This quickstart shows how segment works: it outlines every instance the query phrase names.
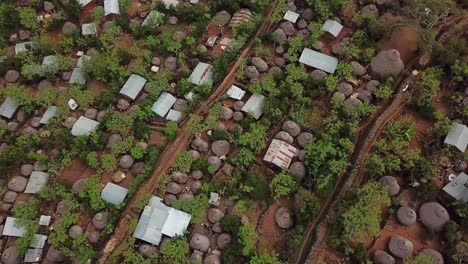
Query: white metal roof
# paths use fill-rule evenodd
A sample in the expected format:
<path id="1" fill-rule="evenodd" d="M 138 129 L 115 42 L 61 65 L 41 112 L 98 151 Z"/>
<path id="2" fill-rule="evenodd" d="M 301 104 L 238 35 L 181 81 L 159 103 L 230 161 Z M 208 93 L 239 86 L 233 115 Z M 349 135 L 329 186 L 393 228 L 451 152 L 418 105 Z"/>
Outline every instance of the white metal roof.
<path id="1" fill-rule="evenodd" d="M 159 26 L 159 17 L 163 17 L 166 16 L 162 13 L 156 10 L 152 10 L 146 17 L 142 23 L 141 25 L 144 26 L 156 27 Z"/>
<path id="2" fill-rule="evenodd" d="M 26 187 L 24 193 L 30 193 L 34 194 L 40 191 L 47 185 L 49 178 L 50 175 L 48 173 L 39 171 L 33 171 L 30 177 Z"/>
<path id="3" fill-rule="evenodd" d="M 38 263 L 41 259 L 43 251 L 43 249 L 37 248 L 33 248 L 31 249 L 27 249 L 27 251 L 24 258 L 24 262 L 27 263 Z"/>
<path id="4" fill-rule="evenodd" d="M 82 35 L 95 35 L 97 31 L 96 26 L 94 23 L 86 23 L 82 25 Z"/>
<path id="5" fill-rule="evenodd" d="M 283 18 L 284 19 L 293 23 L 296 23 L 300 15 L 297 13 L 290 10 L 288 10 L 285 14 Z"/>
<path id="6" fill-rule="evenodd" d="M 138 95 L 141 91 L 146 83 L 146 79 L 140 76 L 135 74 L 131 74 L 131 75 L 126 82 L 122 88 L 121 87 L 120 93 L 134 100 Z"/>
<path id="7" fill-rule="evenodd" d="M 145 207 L 133 235 L 134 237 L 145 241 L 155 245 L 159 245 L 163 234 L 170 237 L 183 235 L 190 222 L 191 216 L 188 214 L 179 210 L 169 207 L 162 203 L 162 199 L 153 195 L 150 200 L 149 205 Z"/>
<path id="8" fill-rule="evenodd" d="M 78 3 L 83 6 L 85 6 L 94 0 L 78 0 Z"/>
<path id="9" fill-rule="evenodd" d="M 7 97 L 4 101 L 0 107 L 0 115 L 8 119 L 12 118 L 17 109 L 18 109 L 19 105 L 18 103 L 9 97 Z"/>
<path id="10" fill-rule="evenodd" d="M 191 75 L 189 77 L 189 81 L 197 85 L 206 84 L 212 85 L 214 81 L 212 66 L 211 65 L 206 63 L 200 62 L 193 71 Z"/>
<path id="11" fill-rule="evenodd" d="M 45 112 L 40 121 L 40 124 L 47 124 L 50 120 L 51 119 L 57 115 L 57 107 L 55 106 L 50 106 Z"/>
<path id="12" fill-rule="evenodd" d="M 273 139 L 264 157 L 264 161 L 270 162 L 278 166 L 284 170 L 288 170 L 290 164 L 294 156 L 296 155 L 297 149 L 291 145 L 286 142 L 277 139 Z"/>
<path id="13" fill-rule="evenodd" d="M 82 69 L 80 68 L 74 68 L 71 75 L 69 82 L 70 84 L 77 83 L 75 84 L 85 85 L 86 83 L 86 81 L 84 73 Z"/>
<path id="14" fill-rule="evenodd" d="M 79 118 L 74 124 L 71 131 L 71 134 L 75 136 L 88 135 L 98 127 L 99 123 L 99 122 L 96 121 L 83 116 L 80 116 Z"/>
<path id="15" fill-rule="evenodd" d="M 306 48 L 305 48 L 302 53 L 298 61 L 307 65 L 324 71 L 333 74 L 335 71 L 338 64 L 338 59 L 319 52 Z"/>
<path id="16" fill-rule="evenodd" d="M 119 1 L 117 0 L 104 0 L 104 10 L 105 16 L 112 14 L 116 14 L 118 15 L 120 14 L 119 5 Z"/>
<path id="17" fill-rule="evenodd" d="M 457 124 L 453 125 L 451 129 L 447 135 L 444 141 L 445 144 L 448 144 L 454 146 L 462 152 L 465 152 L 468 144 L 468 129 L 466 125 L 457 123 Z"/>
<path id="18" fill-rule="evenodd" d="M 85 55 L 83 55 L 79 57 L 77 61 L 76 67 L 82 69 L 83 69 L 85 61 L 89 61 L 91 60 L 91 56 Z"/>
<path id="19" fill-rule="evenodd" d="M 170 6 L 177 7 L 179 4 L 179 0 L 162 0 L 163 4 L 164 3 L 167 8 L 172 7 Z"/>
<path id="20" fill-rule="evenodd" d="M 21 227 L 16 225 L 16 218 L 12 217 L 7 217 L 6 221 L 5 222 L 3 231 L 2 235 L 7 236 L 19 237 L 23 237 L 26 233 L 26 229 L 25 227 Z"/>
<path id="21" fill-rule="evenodd" d="M 30 244 L 30 247 L 34 248 L 43 249 L 46 241 L 48 237 L 47 235 L 39 234 L 35 234 L 33 239 L 32 240 Z"/>
<path id="22" fill-rule="evenodd" d="M 327 20 L 322 27 L 322 30 L 328 32 L 334 36 L 335 37 L 337 37 L 343 28 L 343 26 L 338 22 L 334 20 Z"/>
<path id="23" fill-rule="evenodd" d="M 246 92 L 237 86 L 233 84 L 227 92 L 227 95 L 231 98 L 238 100 L 242 100 Z"/>
<path id="24" fill-rule="evenodd" d="M 164 117 L 172 107 L 176 101 L 177 100 L 173 95 L 166 92 L 163 92 L 158 99 L 152 106 L 152 111 L 161 117 Z"/>
<path id="25" fill-rule="evenodd" d="M 28 42 L 17 43 L 15 46 L 15 54 L 17 55 L 19 53 L 28 51 L 27 47 L 29 46 L 30 48 L 33 44 L 33 42 L 31 41 L 26 41 Z"/>
<path id="26" fill-rule="evenodd" d="M 468 202 L 468 176 L 464 173 L 460 173 L 458 176 L 445 186 L 443 188 L 444 191 L 457 200 L 462 200 L 460 201 Z"/>
<path id="27" fill-rule="evenodd" d="M 54 55 L 48 55 L 43 58 L 42 66 L 45 67 L 54 66 L 57 62 L 57 57 Z"/>
<path id="28" fill-rule="evenodd" d="M 52 216 L 46 215 L 41 215 L 39 221 L 39 225 L 44 226 L 48 226 L 50 225 L 51 217 Z"/>
<path id="29" fill-rule="evenodd" d="M 101 199 L 107 202 L 115 205 L 119 204 L 123 202 L 128 193 L 128 189 L 116 184 L 109 182 L 108 182 L 104 188 L 101 193 Z"/>
<path id="30" fill-rule="evenodd" d="M 166 117 L 167 120 L 178 122 L 182 119 L 182 113 L 179 111 L 175 111 L 177 110 L 170 109 Z"/>
<path id="31" fill-rule="evenodd" d="M 254 93 L 248 100 L 244 105 L 241 110 L 249 114 L 256 119 L 259 119 L 260 117 L 263 113 L 263 108 L 265 101 L 265 96 L 258 94 Z"/>

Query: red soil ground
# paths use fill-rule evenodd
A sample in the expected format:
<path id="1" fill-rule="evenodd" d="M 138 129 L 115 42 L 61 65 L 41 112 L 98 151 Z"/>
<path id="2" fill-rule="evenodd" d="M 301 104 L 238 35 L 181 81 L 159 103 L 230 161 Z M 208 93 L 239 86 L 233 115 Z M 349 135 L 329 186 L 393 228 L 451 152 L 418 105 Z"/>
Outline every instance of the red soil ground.
<path id="1" fill-rule="evenodd" d="M 80 179 L 86 179 L 97 173 L 94 169 L 90 168 L 85 164 L 79 160 L 74 160 L 71 165 L 64 169 L 62 173 L 57 177 L 57 181 L 60 183 L 71 185 Z"/>
<path id="2" fill-rule="evenodd" d="M 379 46 L 381 50 L 395 49 L 399 51 L 402 61 L 406 63 L 416 54 L 417 48 L 417 32 L 415 28 L 411 27 L 404 27 L 399 29 L 398 29 L 391 34 L 390 38 L 385 38 L 379 42 Z"/>

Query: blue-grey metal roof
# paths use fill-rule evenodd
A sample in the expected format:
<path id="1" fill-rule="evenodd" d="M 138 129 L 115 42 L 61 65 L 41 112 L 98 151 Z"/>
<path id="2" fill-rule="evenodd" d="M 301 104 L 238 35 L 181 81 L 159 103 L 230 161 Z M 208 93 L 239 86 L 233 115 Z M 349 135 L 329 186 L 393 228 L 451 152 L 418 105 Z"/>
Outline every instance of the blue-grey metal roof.
<path id="1" fill-rule="evenodd" d="M 79 118 L 74 124 L 72 128 L 71 133 L 72 135 L 77 136 L 88 135 L 98 127 L 99 123 L 99 122 L 96 121 L 83 116 L 80 116 Z"/>
<path id="2" fill-rule="evenodd" d="M 45 112 L 40 121 L 40 124 L 48 124 L 48 123 L 50 120 L 51 119 L 57 115 L 57 107 L 55 106 L 50 106 Z"/>
<path id="3" fill-rule="evenodd" d="M 136 98 L 143 88 L 147 81 L 146 79 L 140 76 L 135 74 L 131 74 L 131 75 L 126 82 L 122 88 L 121 87 L 120 94 L 121 94 L 125 95 L 133 100 Z"/>
<path id="4" fill-rule="evenodd" d="M 6 221 L 5 222 L 3 231 L 2 235 L 7 236 L 19 237 L 23 237 L 26 233 L 26 229 L 25 227 L 21 227 L 16 224 L 17 219 L 13 217 L 7 217 Z"/>
<path id="5" fill-rule="evenodd" d="M 242 100 L 246 92 L 237 86 L 233 84 L 227 92 L 227 95 L 231 98 L 238 100 Z"/>
<path id="6" fill-rule="evenodd" d="M 338 64 L 338 59 L 319 52 L 306 48 L 305 48 L 302 53 L 298 61 L 307 65 L 324 71 L 333 74 L 335 71 Z"/>
<path id="7" fill-rule="evenodd" d="M 78 2 L 82 7 L 83 5 L 83 7 L 87 5 L 92 1 L 94 0 L 78 0 Z"/>
<path id="8" fill-rule="evenodd" d="M 43 58 L 42 66 L 45 67 L 55 66 L 55 65 L 57 62 L 57 56 L 53 55 L 48 55 Z"/>
<path id="9" fill-rule="evenodd" d="M 334 20 L 327 20 L 322 27 L 322 30 L 328 32 L 334 36 L 335 37 L 337 37 L 343 28 L 343 26 L 338 22 Z"/>
<path id="10" fill-rule="evenodd" d="M 15 46 L 15 54 L 17 54 L 19 53 L 28 51 L 28 47 L 32 47 L 33 45 L 33 41 L 26 41 L 28 42 L 17 43 Z"/>
<path id="11" fill-rule="evenodd" d="M 48 237 L 47 235 L 39 234 L 35 234 L 33 239 L 32 240 L 30 244 L 30 247 L 34 248 L 38 248 L 40 249 L 44 248 L 45 242 L 46 242 Z"/>
<path id="12" fill-rule="evenodd" d="M 285 14 L 283 18 L 284 19 L 293 23 L 296 23 L 298 18 L 299 18 L 299 14 L 293 11 L 289 10 L 285 13 Z"/>
<path id="13" fill-rule="evenodd" d="M 462 200 L 460 201 L 468 202 L 468 175 L 462 172 L 458 176 L 445 186 L 443 188 L 444 191 L 457 200 Z"/>
<path id="14" fill-rule="evenodd" d="M 76 84 L 85 85 L 86 83 L 86 79 L 83 70 L 80 68 L 74 68 L 71 75 L 69 82 L 71 84 Z"/>
<path id="15" fill-rule="evenodd" d="M 116 184 L 109 182 L 108 182 L 104 188 L 101 193 L 101 199 L 111 204 L 117 205 L 123 202 L 128 193 L 128 189 Z"/>
<path id="16" fill-rule="evenodd" d="M 83 55 L 79 58 L 78 58 L 77 62 L 76 67 L 82 69 L 84 68 L 84 65 L 85 61 L 89 61 L 91 60 L 91 56 L 85 55 Z"/>
<path id="17" fill-rule="evenodd" d="M 189 81 L 197 85 L 206 84 L 212 85 L 214 81 L 214 76 L 213 72 L 212 67 L 211 65 L 206 63 L 200 62 L 193 71 L 192 73 L 189 77 Z"/>
<path id="18" fill-rule="evenodd" d="M 169 8 L 172 6 L 173 7 L 177 7 L 179 4 L 179 0 L 162 0 L 162 1 L 168 9 Z"/>
<path id="19" fill-rule="evenodd" d="M 144 26 L 156 27 L 159 26 L 159 18 L 165 16 L 164 14 L 156 10 L 152 10 L 146 17 L 142 23 L 141 25 Z"/>
<path id="20" fill-rule="evenodd" d="M 241 110 L 249 114 L 256 119 L 259 119 L 260 117 L 263 113 L 263 108 L 265 101 L 265 96 L 258 94 L 254 93 L 256 94 L 252 94 L 252 95 L 244 105 Z"/>
<path id="21" fill-rule="evenodd" d="M 105 16 L 112 14 L 120 14 L 119 3 L 119 1 L 117 0 L 104 0 L 104 10 Z"/>
<path id="22" fill-rule="evenodd" d="M 82 35 L 95 35 L 97 31 L 96 26 L 94 23 L 86 23 L 82 25 Z"/>
<path id="23" fill-rule="evenodd" d="M 39 225 L 44 226 L 49 226 L 51 221 L 51 216 L 47 215 L 41 215 L 39 221 Z"/>
<path id="24" fill-rule="evenodd" d="M 48 173 L 39 171 L 33 171 L 30 176 L 26 187 L 24 193 L 30 193 L 34 194 L 40 191 L 47 185 L 49 178 L 50 175 Z"/>
<path id="25" fill-rule="evenodd" d="M 177 110 L 170 109 L 166 117 L 167 120 L 178 122 L 182 119 L 182 113 L 179 111 L 175 111 Z"/>
<path id="26" fill-rule="evenodd" d="M 163 92 L 158 99 L 152 106 L 152 111 L 161 117 L 164 117 L 172 107 L 176 101 L 177 99 L 172 95 L 166 92 Z"/>
<path id="27" fill-rule="evenodd" d="M 7 97 L 4 101 L 0 107 L 0 115 L 8 119 L 12 118 L 17 109 L 18 109 L 19 105 L 18 103 L 9 97 Z"/>
<path id="28" fill-rule="evenodd" d="M 134 237 L 155 245 L 159 245 L 163 234 L 164 235 L 171 237 L 183 235 L 190 222 L 191 216 L 188 214 L 179 210 L 169 207 L 162 203 L 162 199 L 153 195 L 149 202 L 148 206 L 145 207 L 133 234 Z"/>
<path id="29" fill-rule="evenodd" d="M 458 124 L 453 125 L 451 129 L 447 135 L 444 141 L 445 144 L 448 144 L 454 146 L 462 152 L 465 152 L 468 144 L 468 129 L 465 124 L 460 124 L 456 123 Z"/>
<path id="30" fill-rule="evenodd" d="M 42 257 L 43 249 L 39 248 L 30 248 L 29 250 L 28 248 L 24 258 L 24 263 L 39 263 Z"/>

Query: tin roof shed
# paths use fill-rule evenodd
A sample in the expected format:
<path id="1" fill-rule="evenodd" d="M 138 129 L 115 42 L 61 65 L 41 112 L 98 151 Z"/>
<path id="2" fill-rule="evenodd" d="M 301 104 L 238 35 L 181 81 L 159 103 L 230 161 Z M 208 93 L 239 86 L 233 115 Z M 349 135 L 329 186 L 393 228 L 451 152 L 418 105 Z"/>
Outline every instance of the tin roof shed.
<path id="1" fill-rule="evenodd" d="M 288 169 L 291 162 L 293 158 L 296 154 L 297 150 L 296 148 L 286 142 L 277 139 L 273 139 L 264 157 L 264 161 L 266 161 L 274 164 L 286 171 Z"/>
<path id="2" fill-rule="evenodd" d="M 163 0 L 161 1 L 165 4 L 166 8 L 175 7 L 177 7 L 179 4 L 179 0 Z"/>
<path id="3" fill-rule="evenodd" d="M 125 188 L 119 185 L 113 184 L 115 183 L 108 182 L 104 188 L 101 193 L 101 199 L 111 204 L 117 205 L 123 202 L 128 193 L 128 189 Z"/>
<path id="4" fill-rule="evenodd" d="M 93 23 L 86 23 L 82 25 L 82 35 L 86 36 L 89 35 L 95 35 L 97 33 L 97 29 L 95 24 Z"/>
<path id="5" fill-rule="evenodd" d="M 233 84 L 227 92 L 227 95 L 231 98 L 238 100 L 242 100 L 246 92 L 237 86 Z"/>
<path id="6" fill-rule="evenodd" d="M 164 117 L 172 107 L 176 101 L 177 100 L 172 94 L 165 92 L 163 92 L 158 99 L 152 106 L 152 111 L 161 117 Z"/>
<path id="7" fill-rule="evenodd" d="M 47 235 L 39 234 L 35 234 L 33 239 L 32 240 L 30 244 L 30 247 L 34 248 L 43 249 L 47 240 L 48 236 Z"/>
<path id="8" fill-rule="evenodd" d="M 189 81 L 197 85 L 205 84 L 205 83 L 210 85 L 211 87 L 213 84 L 214 80 L 212 66 L 209 64 L 200 62 L 193 71 L 191 75 L 189 77 Z"/>
<path id="9" fill-rule="evenodd" d="M 57 62 L 58 64 L 57 57 L 58 56 L 52 55 L 47 55 L 49 56 L 45 56 L 43 59 L 42 65 L 43 67 L 47 67 L 56 66 Z"/>
<path id="10" fill-rule="evenodd" d="M 4 101 L 0 107 L 0 115 L 8 119 L 12 118 L 17 109 L 18 109 L 19 105 L 18 103 L 9 97 L 7 97 Z"/>
<path id="11" fill-rule="evenodd" d="M 27 249 L 27 251 L 24 258 L 24 263 L 38 263 L 41 259 L 43 251 L 42 249 L 38 248 L 34 248 L 30 249 Z"/>
<path id="12" fill-rule="evenodd" d="M 462 152 L 465 152 L 468 144 L 468 129 L 466 125 L 457 123 L 457 124 L 453 125 L 451 129 L 447 135 L 444 141 L 445 144 L 448 144 L 454 146 Z"/>
<path id="13" fill-rule="evenodd" d="M 179 210 L 169 207 L 162 203 L 162 199 L 153 195 L 150 200 L 149 205 L 145 207 L 133 235 L 134 237 L 155 245 L 159 245 L 163 234 L 164 235 L 171 237 L 183 235 L 189 224 L 191 219 L 190 215 Z"/>
<path id="14" fill-rule="evenodd" d="M 136 98 L 143 88 L 147 81 L 146 79 L 140 76 L 135 74 L 131 74 L 130 76 L 122 88 L 121 87 L 120 94 L 121 94 L 126 96 L 133 100 Z"/>
<path id="15" fill-rule="evenodd" d="M 85 6 L 89 4 L 89 3 L 93 1 L 94 0 L 77 0 L 80 5 L 84 7 Z"/>
<path id="16" fill-rule="evenodd" d="M 39 171 L 33 171 L 31 174 L 30 178 L 25 189 L 24 193 L 30 193 L 34 194 L 40 191 L 47 185 L 49 178 L 50 175 L 48 173 Z"/>
<path id="17" fill-rule="evenodd" d="M 112 14 L 114 14 L 119 15 L 120 13 L 119 5 L 119 1 L 117 0 L 104 0 L 104 10 L 105 16 Z"/>
<path id="18" fill-rule="evenodd" d="M 293 23 L 296 23 L 300 15 L 297 13 L 290 10 L 288 10 L 285 14 L 283 18 L 284 19 Z"/>
<path id="19" fill-rule="evenodd" d="M 83 70 L 80 68 L 74 68 L 73 70 L 70 78 L 69 81 L 70 84 L 76 84 L 85 85 L 86 83 L 86 79 Z"/>
<path id="20" fill-rule="evenodd" d="M 28 51 L 28 48 L 31 48 L 33 46 L 33 42 L 31 41 L 26 41 L 28 42 L 17 43 L 15 46 L 15 53 L 16 55 L 22 52 L 24 52 Z"/>
<path id="21" fill-rule="evenodd" d="M 7 217 L 6 221 L 5 222 L 3 231 L 2 235 L 7 236 L 19 237 L 23 237 L 26 233 L 26 229 L 25 227 L 21 227 L 16 225 L 17 219 L 13 217 Z"/>
<path id="22" fill-rule="evenodd" d="M 72 128 L 71 133 L 72 135 L 77 136 L 88 135 L 98 127 L 99 123 L 99 122 L 96 121 L 83 116 L 80 116 L 79 118 L 74 124 Z"/>
<path id="23" fill-rule="evenodd" d="M 182 113 L 179 111 L 175 111 L 177 110 L 170 109 L 168 114 L 166 118 L 168 120 L 178 122 L 182 119 Z"/>
<path id="24" fill-rule="evenodd" d="M 48 124 L 48 123 L 50 120 L 51 119 L 57 115 L 57 106 L 50 106 L 45 112 L 40 121 L 40 124 Z"/>
<path id="25" fill-rule="evenodd" d="M 458 176 L 445 186 L 443 188 L 444 191 L 455 199 L 460 200 L 464 202 L 468 202 L 468 175 L 464 173 L 460 173 Z"/>
<path id="26" fill-rule="evenodd" d="M 335 37 L 337 37 L 343 28 L 343 26 L 338 22 L 334 20 L 327 20 L 322 27 L 322 30 L 328 32 Z"/>
<path id="27" fill-rule="evenodd" d="M 244 105 L 241 110 L 244 112 L 248 113 L 253 117 L 258 120 L 263 113 L 263 108 L 265 101 L 265 96 L 264 96 L 260 94 L 253 94 Z"/>
<path id="28" fill-rule="evenodd" d="M 305 48 L 302 53 L 298 61 L 307 65 L 324 71 L 333 74 L 335 71 L 338 64 L 338 59 L 319 52 L 306 48 Z"/>
<path id="29" fill-rule="evenodd" d="M 160 23 L 161 18 L 165 16 L 164 14 L 156 10 L 152 10 L 146 17 L 142 23 L 141 25 L 144 26 L 155 27 L 159 26 L 159 21 Z"/>
<path id="30" fill-rule="evenodd" d="M 83 55 L 79 58 L 78 58 L 76 66 L 78 68 L 83 69 L 84 67 L 85 62 L 88 61 L 88 63 L 91 59 L 91 56 L 85 55 Z"/>

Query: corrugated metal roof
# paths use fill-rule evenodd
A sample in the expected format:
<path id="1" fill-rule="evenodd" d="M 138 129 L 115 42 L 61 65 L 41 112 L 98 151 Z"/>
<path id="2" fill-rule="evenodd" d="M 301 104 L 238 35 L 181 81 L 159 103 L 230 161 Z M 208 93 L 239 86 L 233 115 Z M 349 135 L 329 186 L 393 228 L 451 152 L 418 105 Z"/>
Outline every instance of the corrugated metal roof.
<path id="1" fill-rule="evenodd" d="M 234 27 L 246 22 L 248 22 L 252 17 L 252 13 L 249 9 L 243 8 L 236 11 L 231 19 L 230 24 L 229 22 L 229 27 Z"/>
<path id="2" fill-rule="evenodd" d="M 152 111 L 161 117 L 164 117 L 172 107 L 176 101 L 177 99 L 172 95 L 166 92 L 163 92 L 158 99 L 152 106 Z"/>
<path id="3" fill-rule="evenodd" d="M 300 15 L 297 13 L 290 10 L 288 10 L 285 14 L 283 18 L 288 21 L 293 22 L 291 23 L 296 23 Z"/>
<path id="4" fill-rule="evenodd" d="M 47 241 L 48 236 L 47 235 L 39 234 L 35 234 L 33 239 L 32 240 L 30 244 L 30 247 L 34 248 L 43 249 L 46 241 Z"/>
<path id="5" fill-rule="evenodd" d="M 40 260 L 41 259 L 43 250 L 38 248 L 33 248 L 35 249 L 28 249 L 25 255 L 24 260 L 25 263 L 38 263 Z"/>
<path id="6" fill-rule="evenodd" d="M 57 115 L 57 107 L 55 106 L 50 106 L 45 112 L 40 121 L 40 124 L 47 124 L 50 120 L 51 119 Z"/>
<path id="7" fill-rule="evenodd" d="M 7 97 L 4 101 L 0 107 L 0 115 L 3 116 L 8 119 L 12 118 L 17 109 L 18 109 L 19 105 L 18 103 L 9 97 Z"/>
<path id="8" fill-rule="evenodd" d="M 227 90 L 227 95 L 231 98 L 238 100 L 242 100 L 246 92 L 237 86 L 236 85 L 232 85 L 228 91 Z"/>
<path id="9" fill-rule="evenodd" d="M 155 245 L 159 245 L 163 234 L 170 237 L 183 235 L 190 222 L 191 216 L 188 214 L 179 210 L 169 207 L 162 203 L 162 199 L 153 195 L 148 206 L 146 206 L 140 218 L 136 228 L 133 234 L 134 237 Z"/>
<path id="10" fill-rule="evenodd" d="M 303 63 L 307 65 L 324 71 L 333 74 L 335 71 L 338 64 L 338 59 L 319 52 L 306 48 L 305 48 L 302 53 L 300 57 L 299 62 Z"/>
<path id="11" fill-rule="evenodd" d="M 44 226 L 48 226 L 50 225 L 51 217 L 52 216 L 45 215 L 41 215 L 39 221 L 39 225 Z"/>
<path id="12" fill-rule="evenodd" d="M 94 0 L 77 0 L 79 4 L 83 6 L 83 7 L 90 3 L 90 2 Z"/>
<path id="13" fill-rule="evenodd" d="M 26 41 L 28 42 L 17 43 L 15 46 L 15 54 L 17 54 L 21 52 L 25 52 L 28 51 L 27 46 L 31 46 L 33 45 L 33 41 Z"/>
<path id="14" fill-rule="evenodd" d="M 453 126 L 447 135 L 444 141 L 445 144 L 448 144 L 454 146 L 462 152 L 465 152 L 468 144 L 468 128 L 463 124 L 458 124 L 458 123 Z"/>
<path id="15" fill-rule="evenodd" d="M 119 185 L 113 184 L 115 183 L 108 182 L 104 188 L 101 193 L 101 199 L 107 202 L 115 205 L 119 204 L 123 202 L 128 193 L 128 189 L 125 188 Z"/>
<path id="16" fill-rule="evenodd" d="M 133 100 L 136 98 L 143 88 L 146 83 L 146 79 L 138 75 L 134 74 L 132 74 L 128 79 L 122 88 L 121 87 L 120 94 L 121 94 L 125 95 Z"/>
<path id="17" fill-rule="evenodd" d="M 159 26 L 159 17 L 163 17 L 166 16 L 162 13 L 156 10 L 152 10 L 146 17 L 142 23 L 141 25 L 144 26 L 156 27 Z"/>
<path id="18" fill-rule="evenodd" d="M 322 27 L 322 30 L 328 32 L 334 36 L 335 37 L 337 37 L 343 28 L 343 26 L 338 22 L 334 20 L 327 20 Z"/>
<path id="19" fill-rule="evenodd" d="M 45 67 L 54 66 L 57 62 L 57 56 L 53 55 L 48 55 L 43 58 L 42 66 Z"/>
<path id="20" fill-rule="evenodd" d="M 286 142 L 277 139 L 273 139 L 264 157 L 264 161 L 270 162 L 278 166 L 284 170 L 288 170 L 290 164 L 294 156 L 296 155 L 297 149 L 291 145 Z"/>
<path id="21" fill-rule="evenodd" d="M 79 118 L 74 124 L 71 131 L 71 134 L 75 136 L 88 135 L 98 127 L 99 123 L 99 122 L 96 121 L 83 116 L 80 116 Z"/>
<path id="22" fill-rule="evenodd" d="M 13 217 L 7 217 L 4 227 L 2 235 L 7 236 L 19 237 L 23 237 L 26 233 L 26 228 L 17 226 L 16 223 L 17 219 Z"/>
<path id="23" fill-rule="evenodd" d="M 177 110 L 170 109 L 168 115 L 166 117 L 167 120 L 178 122 L 182 119 L 182 113 L 179 111 L 175 111 Z"/>
<path id="24" fill-rule="evenodd" d="M 265 96 L 264 96 L 260 94 L 253 94 L 244 105 L 241 110 L 249 114 L 256 119 L 259 119 L 260 117 L 263 113 L 263 108 L 265 101 Z"/>
<path id="25" fill-rule="evenodd" d="M 82 25 L 82 35 L 95 35 L 97 31 L 96 26 L 94 23 L 86 23 Z"/>
<path id="26" fill-rule="evenodd" d="M 213 75 L 212 66 L 211 65 L 206 63 L 200 62 L 193 71 L 191 75 L 189 77 L 189 81 L 197 85 L 205 84 L 213 85 L 214 79 Z"/>
<path id="27" fill-rule="evenodd" d="M 170 6 L 177 7 L 179 4 L 179 0 L 162 0 L 163 4 L 164 3 L 167 8 L 172 7 Z"/>
<path id="28" fill-rule="evenodd" d="M 33 171 L 30 177 L 26 187 L 24 193 L 32 193 L 34 194 L 42 190 L 47 184 L 50 176 L 48 173 L 39 171 Z"/>
<path id="29" fill-rule="evenodd" d="M 82 69 L 80 68 L 74 68 L 71 75 L 69 82 L 70 84 L 74 84 L 74 83 L 82 85 L 85 85 L 86 83 L 86 81 L 84 73 Z"/>
<path id="30" fill-rule="evenodd" d="M 444 191 L 457 200 L 462 200 L 460 201 L 468 202 L 468 176 L 464 173 L 460 173 L 458 176 L 445 186 L 443 188 Z"/>
<path id="31" fill-rule="evenodd" d="M 82 55 L 82 56 L 78 58 L 76 66 L 78 68 L 83 69 L 85 61 L 89 61 L 91 60 L 91 56 L 86 55 Z"/>
<path id="32" fill-rule="evenodd" d="M 120 14 L 119 4 L 118 0 L 104 0 L 104 10 L 105 16 L 112 14 Z"/>

